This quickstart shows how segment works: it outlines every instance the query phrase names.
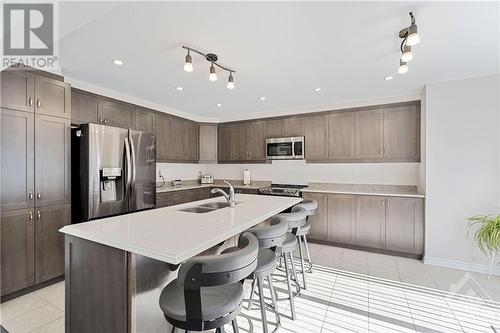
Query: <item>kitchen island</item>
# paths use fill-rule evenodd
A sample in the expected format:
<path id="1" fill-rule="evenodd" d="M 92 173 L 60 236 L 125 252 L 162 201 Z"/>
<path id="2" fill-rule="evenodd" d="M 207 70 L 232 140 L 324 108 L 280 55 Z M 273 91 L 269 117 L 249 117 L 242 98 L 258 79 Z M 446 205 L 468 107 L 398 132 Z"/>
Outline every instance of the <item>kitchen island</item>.
<path id="1" fill-rule="evenodd" d="M 236 208 L 200 209 L 198 207 L 209 207 L 224 206 L 225 199 L 220 197 L 168 207 L 101 219 L 94 221 L 66 226 L 60 230 L 65 234 L 66 320 L 66 332 L 168 332 L 170 326 L 164 318 L 158 304 L 159 296 L 163 287 L 175 278 L 177 266 L 191 257 L 204 253 L 216 253 L 233 244 L 237 235 L 300 202 L 302 198 L 260 196 L 256 195 L 236 194 Z"/>

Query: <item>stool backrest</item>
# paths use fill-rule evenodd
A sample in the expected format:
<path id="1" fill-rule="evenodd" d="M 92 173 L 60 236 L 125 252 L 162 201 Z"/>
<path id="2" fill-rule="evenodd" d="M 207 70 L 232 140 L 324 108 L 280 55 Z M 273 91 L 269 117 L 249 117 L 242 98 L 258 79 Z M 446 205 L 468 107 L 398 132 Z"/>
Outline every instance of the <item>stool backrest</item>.
<path id="1" fill-rule="evenodd" d="M 270 225 L 263 227 L 254 227 L 248 231 L 255 235 L 258 240 L 260 248 L 271 248 L 282 245 L 286 238 L 286 234 L 288 229 L 288 225 L 287 222 L 275 217 L 270 219 Z"/>
<path id="2" fill-rule="evenodd" d="M 302 207 L 296 207 L 300 205 L 297 205 L 292 208 L 292 212 L 290 213 L 282 213 L 277 215 L 276 217 L 281 219 L 287 222 L 288 224 L 288 228 L 292 229 L 296 229 L 300 227 L 306 223 L 307 213 L 307 211 Z"/>
<path id="3" fill-rule="evenodd" d="M 203 321 L 201 295 L 201 287 L 207 287 L 223 285 L 237 282 L 242 280 L 252 273 L 257 266 L 258 246 L 258 240 L 253 234 L 246 232 L 240 236 L 239 250 L 219 255 L 211 255 L 195 257 L 182 264 L 179 270 L 178 277 L 176 281 L 184 286 L 184 296 L 186 316 L 186 322 L 189 323 L 190 330 L 204 330 Z"/>
<path id="4" fill-rule="evenodd" d="M 186 283 L 186 281 L 192 282 L 193 277 L 200 282 L 200 286 L 214 286 L 228 284 L 244 279 L 255 270 L 257 263 L 258 249 L 259 247 L 257 238 L 251 233 L 245 232 L 240 237 L 238 246 L 239 250 L 232 252 L 219 255 L 210 255 L 195 257 L 182 264 L 179 270 L 178 277 L 179 283 Z"/>

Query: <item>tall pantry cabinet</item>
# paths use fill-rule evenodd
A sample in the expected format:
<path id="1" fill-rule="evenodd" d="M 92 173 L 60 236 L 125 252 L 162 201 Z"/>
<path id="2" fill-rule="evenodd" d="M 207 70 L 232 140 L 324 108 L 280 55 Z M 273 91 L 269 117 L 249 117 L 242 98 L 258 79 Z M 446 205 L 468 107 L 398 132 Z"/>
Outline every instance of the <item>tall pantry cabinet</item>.
<path id="1" fill-rule="evenodd" d="M 25 288 L 57 278 L 64 274 L 64 237 L 58 230 L 70 222 L 70 121 L 71 115 L 70 86 L 59 77 L 51 74 L 42 75 L 38 71 L 14 69 L 1 71 L 0 120 L 1 132 L 0 136 L 1 162 L 1 209 L 0 230 L 1 258 L 0 293 L 2 297 Z"/>

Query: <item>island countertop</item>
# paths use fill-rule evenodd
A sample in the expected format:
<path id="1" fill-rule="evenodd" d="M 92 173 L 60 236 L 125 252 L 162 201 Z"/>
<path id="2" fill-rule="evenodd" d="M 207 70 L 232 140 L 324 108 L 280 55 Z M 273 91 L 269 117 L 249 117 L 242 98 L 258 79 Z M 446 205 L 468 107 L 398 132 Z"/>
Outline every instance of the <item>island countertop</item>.
<path id="1" fill-rule="evenodd" d="M 59 230 L 63 233 L 144 256 L 172 264 L 179 264 L 192 257 L 246 230 L 302 201 L 302 198 L 286 197 L 278 197 L 240 194 L 236 194 L 237 205 L 233 208 L 222 208 L 206 213 L 195 213 L 180 211 L 180 209 L 199 205 L 210 202 L 225 202 L 225 198 L 219 197 L 173 206 L 116 216 L 83 223 L 68 225 Z"/>

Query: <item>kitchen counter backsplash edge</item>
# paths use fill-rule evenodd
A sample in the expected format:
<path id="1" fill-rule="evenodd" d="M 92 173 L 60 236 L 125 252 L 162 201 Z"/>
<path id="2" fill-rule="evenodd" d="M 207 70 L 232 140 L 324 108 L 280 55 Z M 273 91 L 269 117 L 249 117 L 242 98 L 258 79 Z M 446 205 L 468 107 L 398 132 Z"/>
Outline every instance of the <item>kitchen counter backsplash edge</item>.
<path id="1" fill-rule="evenodd" d="M 368 195 L 390 196 L 407 197 L 425 198 L 425 194 L 417 192 L 417 186 L 411 185 L 389 185 L 367 184 L 349 184 L 327 183 L 309 182 L 307 188 L 302 189 L 302 192 L 315 192 L 322 193 L 345 194 Z M 184 180 L 183 185 L 179 187 L 175 187 L 169 182 L 162 186 L 160 181 L 157 184 L 157 193 L 184 190 L 194 189 L 206 187 L 227 187 L 223 180 L 218 179 L 212 184 L 200 184 L 200 180 Z M 270 181 L 254 181 L 249 185 L 244 185 L 241 180 L 227 180 L 236 188 L 256 189 L 263 187 L 272 185 Z"/>
<path id="2" fill-rule="evenodd" d="M 162 187 L 162 182 L 157 182 L 157 186 L 156 191 L 158 193 L 174 191 L 194 189 L 208 187 L 228 187 L 228 185 L 224 183 L 224 180 L 214 180 L 214 184 L 201 184 L 199 180 L 183 180 L 183 186 L 173 186 L 170 182 L 166 182 Z M 249 185 L 244 185 L 242 180 L 227 180 L 232 184 L 234 188 L 254 189 L 258 189 L 261 187 L 270 186 L 271 182 L 269 181 L 254 181 Z"/>

